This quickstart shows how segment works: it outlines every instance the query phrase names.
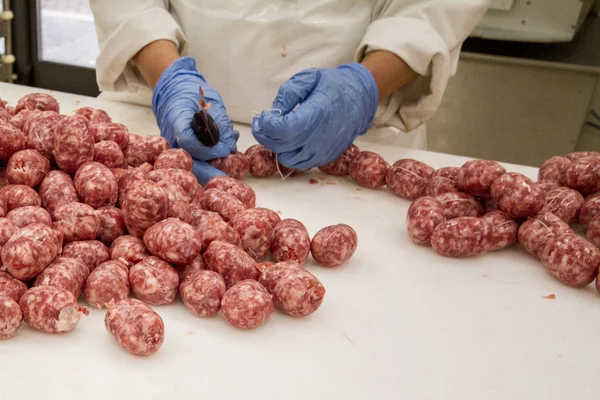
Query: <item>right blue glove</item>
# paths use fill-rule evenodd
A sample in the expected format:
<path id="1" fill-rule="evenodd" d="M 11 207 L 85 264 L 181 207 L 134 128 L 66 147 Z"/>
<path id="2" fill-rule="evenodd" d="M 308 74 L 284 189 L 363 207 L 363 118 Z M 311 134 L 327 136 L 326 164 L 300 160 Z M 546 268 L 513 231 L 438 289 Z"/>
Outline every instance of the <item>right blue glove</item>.
<path id="1" fill-rule="evenodd" d="M 216 168 L 205 161 L 226 156 L 237 151 L 236 144 L 240 133 L 234 130 L 222 100 L 216 90 L 209 86 L 203 76 L 196 71 L 195 60 L 190 57 L 182 57 L 171 64 L 162 74 L 153 92 L 152 107 L 162 136 L 168 140 L 172 148 L 181 148 L 187 151 L 194 160 L 193 171 L 200 183 L 204 185 L 214 176 L 225 174 Z M 220 141 L 215 147 L 207 147 L 200 143 L 190 125 L 194 114 L 200 109 L 199 103 L 200 97 L 199 90 L 200 86 L 204 90 L 206 101 L 212 104 L 208 112 L 218 126 L 220 134 Z"/>

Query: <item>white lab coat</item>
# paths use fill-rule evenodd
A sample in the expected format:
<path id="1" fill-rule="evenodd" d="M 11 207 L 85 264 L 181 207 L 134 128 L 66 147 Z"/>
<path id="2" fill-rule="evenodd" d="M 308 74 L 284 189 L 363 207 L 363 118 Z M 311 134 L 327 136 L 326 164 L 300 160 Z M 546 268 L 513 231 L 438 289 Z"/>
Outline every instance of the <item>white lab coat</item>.
<path id="1" fill-rule="evenodd" d="M 385 140 L 406 147 L 426 148 L 425 122 L 435 114 L 449 80 L 456 72 L 461 45 L 483 17 L 489 5 L 488 0 L 90 0 L 95 20 L 100 50 L 96 68 L 99 88 L 107 98 L 150 104 L 151 92 L 130 60 L 141 48 L 155 40 L 166 39 L 175 43 L 182 54 L 194 57 L 199 71 L 222 96 L 230 118 L 233 122 L 250 123 L 255 112 L 270 108 L 279 86 L 297 72 L 310 67 L 333 67 L 352 61 L 360 62 L 367 53 L 374 50 L 385 50 L 397 54 L 422 77 L 395 93 L 377 111 L 374 128 L 392 127 L 380 134 Z"/>

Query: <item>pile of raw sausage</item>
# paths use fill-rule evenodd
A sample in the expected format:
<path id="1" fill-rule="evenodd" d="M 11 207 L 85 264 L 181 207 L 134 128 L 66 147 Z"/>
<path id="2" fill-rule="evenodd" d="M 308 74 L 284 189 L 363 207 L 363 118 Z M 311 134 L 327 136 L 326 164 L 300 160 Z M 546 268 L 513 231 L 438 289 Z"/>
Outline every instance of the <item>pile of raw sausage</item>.
<path id="1" fill-rule="evenodd" d="M 325 227 L 311 238 L 306 227 L 296 219 L 281 219 L 277 212 L 256 206 L 256 195 L 252 188 L 240 180 L 249 172 L 257 176 L 269 176 L 279 169 L 287 174 L 298 173 L 276 165 L 270 152 L 259 146 L 212 162 L 230 176 L 217 176 L 203 188 L 192 173 L 192 157 L 182 149 L 170 149 L 167 141 L 159 136 L 142 137 L 129 132 L 125 126 L 114 122 L 104 111 L 85 107 L 79 109 L 71 116 L 60 114 L 58 101 L 48 94 L 32 93 L 20 99 L 15 108 L 0 102 L 0 339 L 12 337 L 24 321 L 33 328 L 44 332 L 61 333 L 72 331 L 89 311 L 77 301 L 82 295 L 90 308 L 106 309 L 105 328 L 126 351 L 138 355 L 151 355 L 160 348 L 164 340 L 165 323 L 152 307 L 172 303 L 179 296 L 189 311 L 198 317 L 210 317 L 220 312 L 232 326 L 242 329 L 255 328 L 265 323 L 275 308 L 294 317 L 308 316 L 319 308 L 325 296 L 325 288 L 315 276 L 303 267 L 311 254 L 316 263 L 326 267 L 340 266 L 353 256 L 358 242 L 356 232 L 346 223 Z M 336 165 L 336 172 L 348 167 Z"/>

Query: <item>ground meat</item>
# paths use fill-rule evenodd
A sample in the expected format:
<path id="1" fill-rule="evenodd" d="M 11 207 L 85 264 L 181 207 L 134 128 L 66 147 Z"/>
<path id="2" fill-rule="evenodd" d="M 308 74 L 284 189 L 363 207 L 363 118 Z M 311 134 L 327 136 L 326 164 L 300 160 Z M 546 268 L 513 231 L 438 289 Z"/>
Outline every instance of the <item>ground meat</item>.
<path id="1" fill-rule="evenodd" d="M 439 201 L 443 208 L 446 220 L 448 220 L 460 217 L 481 217 L 484 213 L 484 207 L 474 197 L 465 193 L 457 192 L 448 192 L 437 197 L 438 202 Z"/>
<path id="2" fill-rule="evenodd" d="M 358 239 L 356 232 L 349 226 L 345 224 L 338 224 L 323 228 L 316 233 L 311 242 L 311 253 L 316 262 L 323 266 L 328 267 L 338 266 L 350 259 L 357 249 Z"/>
<path id="3" fill-rule="evenodd" d="M 100 223 L 94 212 L 94 209 L 89 205 L 81 203 L 71 203 L 58 208 L 55 213 L 55 220 L 53 227 L 64 235 L 64 242 L 69 243 L 74 241 L 93 240 L 97 237 L 100 231 Z"/>
<path id="4" fill-rule="evenodd" d="M 1 166 L 0 167 L 0 189 L 2 189 L 4 187 L 9 185 L 8 181 L 6 178 L 6 168 Z"/>
<path id="5" fill-rule="evenodd" d="M 78 298 L 84 288 L 85 282 L 89 274 L 89 270 L 87 266 L 77 259 L 69 257 L 61 256 L 56 259 L 38 275 L 33 286 L 52 286 L 64 289 L 68 291 Z"/>
<path id="6" fill-rule="evenodd" d="M 49 213 L 44 209 L 40 207 L 34 206 L 25 206 L 13 210 L 8 213 L 6 217 L 8 219 L 18 228 L 22 228 L 33 223 L 40 223 L 52 227 L 52 219 Z"/>
<path id="7" fill-rule="evenodd" d="M 524 222 L 520 227 L 518 233 L 518 240 L 528 252 L 539 257 L 547 242 L 553 236 L 572 232 L 571 228 L 558 217 L 551 213 L 545 212 Z"/>
<path id="8" fill-rule="evenodd" d="M 469 257 L 481 255 L 488 251 L 492 240 L 492 229 L 489 223 L 482 218 L 472 217 L 460 217 L 440 224 L 436 227 L 431 237 L 431 243 L 433 248 L 441 255 L 447 257 Z"/>
<path id="9" fill-rule="evenodd" d="M 11 236 L 2 249 L 2 262 L 7 271 L 14 277 L 21 280 L 27 280 L 35 277 L 57 257 L 62 249 L 62 236 L 47 226 L 42 224 L 31 224 L 21 229 Z"/>
<path id="10" fill-rule="evenodd" d="M 181 283 L 193 274 L 198 271 L 205 269 L 205 265 L 203 257 L 200 253 L 191 263 L 184 265 L 175 266 L 179 276 L 180 286 L 181 289 Z"/>
<path id="11" fill-rule="evenodd" d="M 266 323 L 274 309 L 273 302 L 271 296 L 261 284 L 254 280 L 243 280 L 229 288 L 222 297 L 221 306 L 224 318 L 233 326 L 240 329 L 252 329 Z"/>
<path id="12" fill-rule="evenodd" d="M 183 302 L 189 311 L 193 314 L 200 317 L 209 317 L 217 314 L 221 307 L 221 300 L 226 290 L 225 282 L 221 276 L 216 272 L 205 270 L 201 270 L 196 272 L 181 283 L 180 288 L 180 294 Z"/>
<path id="13" fill-rule="evenodd" d="M 194 227 L 175 218 L 168 218 L 155 224 L 146 230 L 143 237 L 144 243 L 146 247 L 153 255 L 157 256 L 170 263 L 177 264 L 186 264 L 192 262 L 200 253 L 202 246 L 201 236 Z"/>
<path id="14" fill-rule="evenodd" d="M 14 225 L 9 219 L 5 218 L 0 218 L 0 250 L 4 246 L 9 239 L 20 229 Z"/>
<path id="15" fill-rule="evenodd" d="M 7 202 L 5 198 L 0 191 L 0 218 L 2 218 L 6 216 L 8 207 Z M 1 190 L 1 186 L 0 188 Z"/>
<path id="16" fill-rule="evenodd" d="M 269 177 L 277 173 L 276 155 L 270 150 L 261 145 L 257 144 L 250 147 L 246 150 L 245 154 L 249 161 L 249 170 L 250 174 L 256 177 Z"/>
<path id="17" fill-rule="evenodd" d="M 159 169 L 172 168 L 185 170 L 192 171 L 193 161 L 191 155 L 182 149 L 170 149 L 161 153 L 156 159 L 154 163 L 154 169 L 158 170 Z"/>
<path id="18" fill-rule="evenodd" d="M 431 235 L 436 227 L 440 224 L 445 221 L 445 216 L 444 209 L 438 200 L 429 196 L 425 196 L 414 201 L 409 208 L 407 215 L 406 224 L 408 233 L 412 241 L 418 245 L 429 246 L 431 243 Z"/>
<path id="19" fill-rule="evenodd" d="M 433 168 L 424 163 L 410 159 L 403 159 L 395 162 L 392 167 L 388 169 L 385 181 L 388 187 L 398 196 L 406 199 L 413 200 L 425 195 L 426 189 L 435 171 Z"/>
<path id="20" fill-rule="evenodd" d="M 455 167 L 445 167 L 435 171 L 426 187 L 425 195 L 435 197 L 446 193 L 459 191 L 457 179 L 459 168 Z"/>
<path id="21" fill-rule="evenodd" d="M 117 301 L 125 299 L 129 296 L 130 292 L 129 280 L 128 275 L 129 271 L 127 266 L 123 261 L 117 260 L 111 260 L 102 263 L 90 273 L 85 286 L 85 297 L 87 302 L 90 306 L 98 309 L 105 308 L 112 301 Z"/>
<path id="22" fill-rule="evenodd" d="M 210 180 L 205 187 L 206 190 L 211 189 L 217 189 L 228 193 L 232 195 L 242 202 L 247 208 L 254 208 L 256 205 L 256 196 L 254 191 L 250 186 L 243 182 L 226 176 L 216 176 Z"/>
<path id="23" fill-rule="evenodd" d="M 44 93 L 31 93 L 26 95 L 19 99 L 15 108 L 15 112 L 18 113 L 23 110 L 56 111 L 58 114 L 59 110 L 59 105 L 56 99 L 52 95 Z"/>
<path id="24" fill-rule="evenodd" d="M 545 196 L 548 192 L 552 190 L 560 187 L 560 183 L 558 181 L 550 180 L 541 180 L 535 183 L 535 187 Z"/>
<path id="25" fill-rule="evenodd" d="M 275 227 L 280 221 L 279 215 L 274 211 L 264 208 L 253 208 L 237 213 L 231 222 L 232 227 L 240 236 L 244 250 L 256 261 L 262 260 L 268 254 L 271 242 L 271 236 Z"/>
<path id="26" fill-rule="evenodd" d="M 539 169 L 538 174 L 538 180 L 549 180 L 560 181 L 564 180 L 564 173 L 566 169 L 571 162 L 569 158 L 559 156 L 555 156 L 545 161 Z"/>
<path id="27" fill-rule="evenodd" d="M 490 198 L 490 192 L 493 182 L 502 175 L 506 173 L 506 169 L 496 162 L 487 160 L 472 160 L 464 164 L 459 170 L 457 180 L 460 189 L 467 193 L 480 198 Z"/>
<path id="28" fill-rule="evenodd" d="M 597 214 L 588 222 L 587 226 L 587 230 L 586 234 L 589 241 L 595 245 L 600 247 L 600 218 Z"/>
<path id="29" fill-rule="evenodd" d="M 229 222 L 239 213 L 245 210 L 246 208 L 243 203 L 233 196 L 228 193 L 215 189 L 210 189 L 205 191 L 202 201 L 203 208 L 209 211 L 217 212 L 225 222 Z"/>
<path id="30" fill-rule="evenodd" d="M 142 240 L 138 237 L 127 235 L 118 238 L 113 242 L 109 249 L 111 259 L 116 260 L 122 258 L 132 265 L 137 263 L 150 256 Z"/>
<path id="31" fill-rule="evenodd" d="M 110 256 L 109 250 L 102 242 L 95 240 L 90 240 L 88 241 L 82 241 L 72 242 L 64 246 L 62 255 L 66 257 L 70 257 L 81 261 L 88 269 L 88 273 L 92 272 L 97 266 L 109 260 Z"/>
<path id="32" fill-rule="evenodd" d="M 93 160 L 96 162 L 104 165 L 108 168 L 127 168 L 127 162 L 123 153 L 121 149 L 116 142 L 109 141 L 102 141 L 104 142 L 99 142 L 94 145 L 94 156 Z"/>
<path id="33" fill-rule="evenodd" d="M 3 196 L 7 202 L 7 211 L 11 211 L 18 208 L 28 206 L 41 206 L 41 199 L 37 192 L 30 187 L 25 185 L 8 185 L 0 190 L 0 196 Z"/>
<path id="34" fill-rule="evenodd" d="M 135 141 L 129 143 L 128 147 L 124 151 L 128 164 L 137 167 L 147 162 L 153 164 L 156 159 L 161 153 L 169 148 L 169 144 L 167 140 L 160 136 L 148 136 Z"/>
<path id="35" fill-rule="evenodd" d="M 19 184 L 29 186 L 33 188 L 37 187 L 41 182 L 50 169 L 50 162 L 38 152 L 35 150 L 28 149 L 15 152 L 8 161 L 6 172 L 6 177 L 9 183 L 14 184 Z"/>
<path id="36" fill-rule="evenodd" d="M 551 237 L 546 244 L 542 252 L 540 257 L 543 263 L 552 275 L 562 282 L 570 286 L 577 287 L 584 287 L 591 283 L 596 277 L 598 273 L 598 266 L 600 263 L 600 252 L 597 247 L 578 236 L 573 234 L 562 235 Z"/>
<path id="37" fill-rule="evenodd" d="M 259 274 L 254 260 L 240 248 L 228 243 L 217 241 L 213 241 L 204 254 L 204 259 L 207 269 L 214 271 L 222 275 L 228 288 L 241 281 L 247 279 L 258 279 Z"/>
<path id="38" fill-rule="evenodd" d="M 154 182 L 158 182 L 162 180 L 170 180 L 180 185 L 189 198 L 194 198 L 197 192 L 202 190 L 202 189 L 193 173 L 182 169 L 166 168 L 167 169 L 154 170 L 148 173 L 147 178 Z"/>
<path id="39" fill-rule="evenodd" d="M 165 305 L 173 302 L 177 296 L 179 283 L 179 276 L 177 272 L 171 265 L 157 257 L 151 256 L 145 258 L 140 262 L 132 266 L 129 272 L 129 281 L 132 291 L 136 297 L 145 302 L 152 305 Z"/>
<path id="40" fill-rule="evenodd" d="M 25 283 L 13 277 L 8 273 L 0 270 L 0 293 L 9 297 L 18 302 L 23 294 L 27 291 L 28 287 Z"/>
<path id="41" fill-rule="evenodd" d="M 38 110 L 33 111 L 27 110 L 22 110 L 17 114 L 13 115 L 8 122 L 12 125 L 20 130 L 23 130 L 27 121 L 42 112 Z M 5 120 L 1 122 L 6 122 Z"/>
<path id="42" fill-rule="evenodd" d="M 356 145 L 352 144 L 345 150 L 339 158 L 318 168 L 322 171 L 330 175 L 337 176 L 347 176 L 349 173 L 349 167 L 352 160 L 360 151 Z"/>
<path id="43" fill-rule="evenodd" d="M 585 196 L 596 192 L 600 190 L 600 158 L 594 157 L 583 157 L 575 160 L 565 168 L 564 177 L 564 185 L 579 192 Z"/>
<path id="44" fill-rule="evenodd" d="M 129 190 L 133 188 L 139 184 L 147 180 L 147 174 L 143 171 L 135 169 L 131 169 L 124 173 L 117 181 L 119 189 L 119 196 L 118 203 L 122 206 L 124 202 L 125 196 Z"/>
<path id="45" fill-rule="evenodd" d="M 578 160 L 582 158 L 595 157 L 600 157 L 600 153 L 598 152 L 593 152 L 588 151 L 584 152 L 573 152 L 566 155 L 565 158 L 570 159 L 568 160 L 574 161 Z"/>
<path id="46" fill-rule="evenodd" d="M 110 122 L 94 123 L 90 125 L 90 130 L 94 137 L 95 142 L 97 143 L 105 141 L 116 143 L 122 151 L 128 147 L 130 138 L 128 130 L 125 125 Z"/>
<path id="47" fill-rule="evenodd" d="M 294 261 L 304 265 L 310 252 L 310 238 L 308 230 L 301 222 L 294 219 L 283 219 L 275 227 L 272 233 L 270 250 L 276 261 L 280 262 L 285 261 Z"/>
<path id="48" fill-rule="evenodd" d="M 198 209 L 194 209 L 191 214 L 191 218 L 190 223 L 193 226 L 197 227 L 205 222 L 210 221 L 219 221 L 224 222 L 218 213 L 206 210 L 200 208 Z"/>
<path id="49" fill-rule="evenodd" d="M 357 183 L 363 186 L 371 188 L 378 188 L 383 186 L 386 182 L 386 175 L 390 165 L 379 155 L 375 153 L 367 151 L 361 151 L 354 156 L 349 164 L 348 173 Z"/>
<path id="50" fill-rule="evenodd" d="M 528 178 L 518 173 L 511 172 L 503 175 L 494 181 L 491 190 L 491 195 L 493 199 L 498 205 L 501 211 L 503 211 L 510 217 L 514 219 L 519 218 L 524 218 L 536 215 L 544 206 L 544 197 L 540 191 L 536 188 L 534 183 Z"/>
<path id="51" fill-rule="evenodd" d="M 214 167 L 222 171 L 226 174 L 232 178 L 240 180 L 244 178 L 249 172 L 250 168 L 250 162 L 248 157 L 242 153 L 237 152 L 222 158 L 209 161 Z"/>
<path id="52" fill-rule="evenodd" d="M 230 243 L 238 247 L 242 248 L 242 241 L 239 235 L 234 228 L 222 220 L 222 218 L 216 213 L 203 210 L 198 210 L 194 212 L 203 211 L 208 214 L 198 219 L 198 222 L 195 226 L 202 239 L 202 248 L 207 249 L 213 241 L 218 241 Z"/>
<path id="53" fill-rule="evenodd" d="M 128 172 L 128 169 L 120 168 L 110 168 L 111 171 L 117 180 L 117 181 L 124 175 Z"/>
<path id="54" fill-rule="evenodd" d="M 146 229 L 167 217 L 168 205 L 168 197 L 159 185 L 151 181 L 144 181 L 126 192 L 125 198 L 122 207 L 125 225 L 130 234 L 141 237 L 144 233 Z"/>
<path id="55" fill-rule="evenodd" d="M 503 249 L 516 243 L 519 228 L 519 224 L 513 220 L 501 211 L 497 211 L 485 214 L 482 218 L 491 225 L 491 237 L 490 244 L 488 247 L 488 251 L 495 251 Z"/>
<path id="56" fill-rule="evenodd" d="M 126 229 L 122 210 L 112 206 L 106 206 L 95 210 L 95 214 L 99 221 L 100 225 L 100 232 L 97 238 L 108 247 L 118 238 L 126 234 Z"/>
<path id="57" fill-rule="evenodd" d="M 38 190 L 41 201 L 43 207 L 47 209 L 51 216 L 55 218 L 56 210 L 60 207 L 67 204 L 75 202 L 80 202 L 73 182 L 69 175 L 61 171 L 50 171 L 43 180 Z"/>
<path id="58" fill-rule="evenodd" d="M 83 117 L 89 121 L 90 125 L 94 125 L 102 123 L 112 122 L 112 121 L 108 114 L 103 110 L 99 109 L 95 109 L 91 107 L 82 107 L 76 110 L 75 109 L 75 114 Z"/>
<path id="59" fill-rule="evenodd" d="M 37 151 L 44 157 L 50 161 L 54 160 L 53 152 L 54 142 L 54 128 L 63 117 L 52 111 L 44 111 L 32 115 L 26 120 L 27 131 L 25 131 L 27 138 L 27 147 Z"/>
<path id="60" fill-rule="evenodd" d="M 110 205 L 115 206 L 118 196 L 118 187 L 117 180 L 109 169 L 102 164 L 95 162 L 91 162 L 85 164 L 79 168 L 75 176 L 74 182 L 77 193 L 80 200 L 85 203 L 96 209 L 105 206 Z"/>
<path id="61" fill-rule="evenodd" d="M 164 323 L 162 319 L 151 307 L 136 299 L 125 299 L 109 304 L 109 309 L 105 317 L 105 325 L 107 330 L 119 344 L 123 349 L 132 354 L 140 356 L 147 356 L 156 353 L 160 348 L 164 340 Z"/>
<path id="62" fill-rule="evenodd" d="M 578 192 L 574 190 L 562 187 L 561 188 L 553 189 L 545 195 L 545 203 L 544 212 L 550 212 L 557 216 L 567 224 L 571 224 L 577 220 L 579 212 L 585 201 L 582 195 Z"/>
<path id="63" fill-rule="evenodd" d="M 154 169 L 153 165 L 147 162 L 146 162 L 137 167 L 135 167 L 135 169 L 140 170 L 147 174 L 154 170 Z"/>
<path id="64" fill-rule="evenodd" d="M 167 218 L 176 218 L 184 222 L 189 223 L 191 219 L 191 201 L 189 197 L 178 184 L 171 180 L 166 179 L 156 182 L 163 190 L 167 196 L 168 202 Z"/>
<path id="65" fill-rule="evenodd" d="M 26 148 L 26 137 L 25 133 L 9 123 L 4 122 L 0 122 L 0 161 L 7 161 L 13 154 Z"/>
<path id="66" fill-rule="evenodd" d="M 87 308 L 80 306 L 72 293 L 64 289 L 52 286 L 43 285 L 29 289 L 21 298 L 19 302 L 20 307 L 23 313 L 24 320 L 33 328 L 48 333 L 64 333 L 69 332 L 76 328 L 80 318 L 84 315 L 88 315 Z"/>
<path id="67" fill-rule="evenodd" d="M 594 217 L 596 215 L 600 212 L 600 194 L 596 194 L 588 197 L 585 201 L 583 205 L 580 210 L 579 216 L 579 220 L 583 225 L 587 225 Z"/>
<path id="68" fill-rule="evenodd" d="M 0 340 L 11 338 L 16 334 L 22 324 L 23 318 L 22 312 L 17 302 L 13 299 L 1 293 L 0 294 Z"/>
<path id="69" fill-rule="evenodd" d="M 94 155 L 94 139 L 88 128 L 87 120 L 80 116 L 73 116 L 71 117 L 66 117 L 56 124 L 54 138 L 54 147 L 53 152 L 55 160 L 60 169 L 70 174 L 74 173 L 84 164 L 93 161 Z"/>

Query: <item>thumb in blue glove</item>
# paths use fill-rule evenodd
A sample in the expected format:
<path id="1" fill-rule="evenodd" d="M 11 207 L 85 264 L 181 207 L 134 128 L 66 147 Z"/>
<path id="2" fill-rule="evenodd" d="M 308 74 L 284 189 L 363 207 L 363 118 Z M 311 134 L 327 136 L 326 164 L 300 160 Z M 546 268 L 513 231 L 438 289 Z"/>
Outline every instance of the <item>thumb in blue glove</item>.
<path id="1" fill-rule="evenodd" d="M 360 64 L 352 62 L 333 69 L 326 68 L 305 70 L 295 75 L 281 86 L 273 104 L 273 109 L 281 110 L 281 114 L 273 111 L 264 111 L 252 122 L 252 132 L 257 141 L 277 154 L 279 160 L 284 166 L 304 170 L 320 166 L 337 159 L 350 144 L 360 135 L 366 133 L 374 119 L 377 108 L 379 95 L 376 83 L 370 71 Z"/>
<path id="2" fill-rule="evenodd" d="M 192 172 L 196 177 L 199 183 L 204 186 L 215 176 L 227 176 L 224 172 L 214 167 L 206 161 L 201 161 L 194 159 L 193 162 Z"/>

